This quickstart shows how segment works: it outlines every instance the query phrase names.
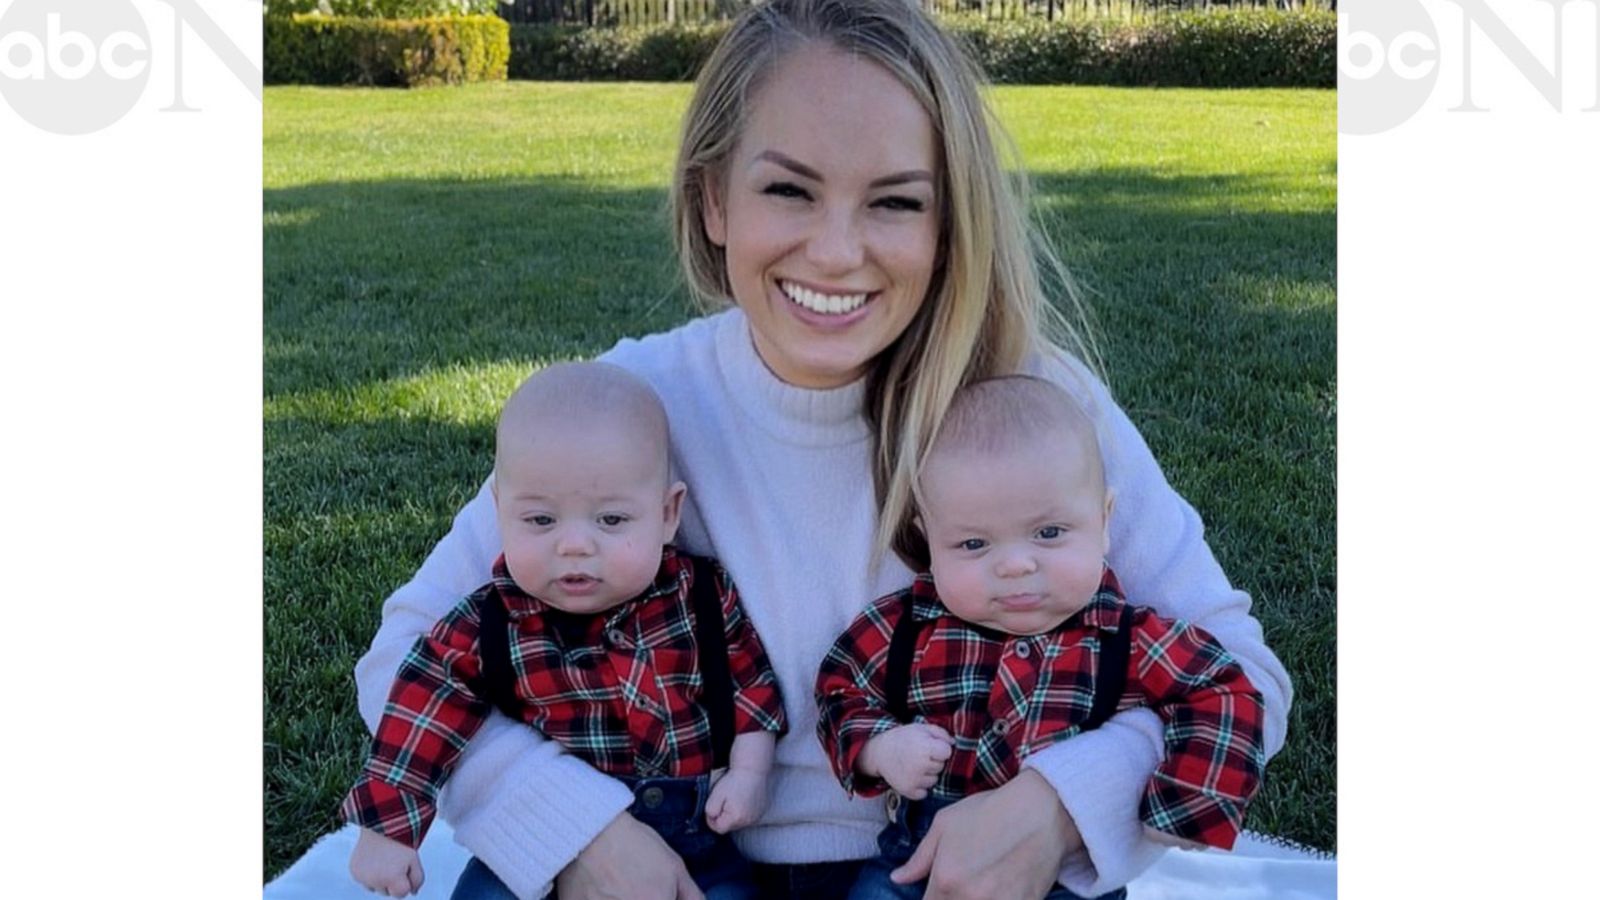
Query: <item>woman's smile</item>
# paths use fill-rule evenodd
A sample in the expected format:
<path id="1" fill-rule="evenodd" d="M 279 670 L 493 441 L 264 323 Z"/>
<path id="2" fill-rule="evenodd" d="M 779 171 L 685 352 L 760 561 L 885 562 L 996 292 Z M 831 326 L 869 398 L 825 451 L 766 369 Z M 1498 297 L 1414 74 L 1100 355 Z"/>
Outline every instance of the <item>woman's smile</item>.
<path id="1" fill-rule="evenodd" d="M 778 290 L 788 302 L 788 311 L 803 323 L 814 328 L 826 330 L 847 328 L 865 318 L 873 312 L 872 303 L 881 292 L 852 292 L 815 290 L 795 282 L 780 279 L 777 283 Z"/>

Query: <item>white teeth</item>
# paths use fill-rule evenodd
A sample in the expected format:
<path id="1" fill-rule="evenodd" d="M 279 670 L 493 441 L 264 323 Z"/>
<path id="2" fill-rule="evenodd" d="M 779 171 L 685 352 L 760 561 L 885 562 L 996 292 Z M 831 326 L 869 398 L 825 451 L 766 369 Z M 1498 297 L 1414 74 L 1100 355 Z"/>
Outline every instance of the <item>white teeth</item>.
<path id="1" fill-rule="evenodd" d="M 866 301 L 868 294 L 864 293 L 847 295 L 824 295 L 788 282 L 780 282 L 780 287 L 787 297 L 797 304 L 815 313 L 834 315 L 851 312 L 857 309 Z"/>

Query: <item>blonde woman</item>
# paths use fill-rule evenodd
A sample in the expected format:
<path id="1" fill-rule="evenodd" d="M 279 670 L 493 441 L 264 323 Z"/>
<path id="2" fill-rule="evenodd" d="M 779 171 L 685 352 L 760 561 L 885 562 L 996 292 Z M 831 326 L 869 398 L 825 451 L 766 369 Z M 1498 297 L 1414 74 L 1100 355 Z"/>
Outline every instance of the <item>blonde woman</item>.
<path id="1" fill-rule="evenodd" d="M 1116 503 L 1109 559 L 1128 591 L 1165 616 L 1193 621 L 1221 640 L 1265 696 L 1267 753 L 1282 746 L 1291 693 L 1287 672 L 1265 645 L 1245 594 L 1231 587 L 1204 541 L 1199 517 L 1168 485 L 1144 442 L 1092 373 L 1081 331 L 1055 326 L 1039 271 L 1060 266 L 1028 229 L 1023 195 L 1001 169 L 976 67 L 910 0 L 776 0 L 743 13 L 707 62 L 686 115 L 672 189 L 676 240 L 689 284 L 709 313 L 671 332 L 620 343 L 601 358 L 633 371 L 656 387 L 671 421 L 673 465 L 691 489 L 678 540 L 687 550 L 717 556 L 733 574 L 779 677 L 792 730 L 779 742 L 768 811 L 735 839 L 756 865 L 761 897 L 842 897 L 885 820 L 883 801 L 849 797 L 833 777 L 816 734 L 812 685 L 824 652 L 866 602 L 907 585 L 927 553 L 910 519 L 915 474 L 956 388 L 975 379 L 1021 370 L 1044 376 L 1075 392 L 1092 409 Z M 929 897 L 1041 898 L 1056 880 L 1084 897 L 1119 890 L 1162 852 L 1140 830 L 1138 800 L 1161 755 L 1161 727 L 1153 712 L 1133 710 L 1031 757 L 1016 780 L 948 808 L 900 875 L 907 881 L 930 877 Z M 474 737 L 440 805 L 460 841 L 513 897 L 535 897 L 554 880 L 562 897 L 700 897 L 671 850 L 625 812 L 633 795 L 527 728 L 497 715 Z M 399 664 L 414 640 L 465 593 L 485 581 L 501 545 L 487 483 L 410 582 L 386 601 L 381 629 L 357 668 L 362 715 L 374 725 Z"/>

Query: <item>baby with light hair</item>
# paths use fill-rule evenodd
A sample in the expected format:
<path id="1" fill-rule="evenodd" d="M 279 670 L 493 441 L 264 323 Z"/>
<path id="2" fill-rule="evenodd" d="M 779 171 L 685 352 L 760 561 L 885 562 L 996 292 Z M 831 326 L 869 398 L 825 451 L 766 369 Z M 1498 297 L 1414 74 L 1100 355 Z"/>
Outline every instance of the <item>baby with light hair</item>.
<path id="1" fill-rule="evenodd" d="M 927 541 L 927 566 L 910 587 L 875 601 L 852 622 L 826 655 L 816 684 L 820 735 L 839 781 L 855 796 L 890 792 L 891 823 L 879 835 L 880 856 L 865 865 L 850 898 L 921 897 L 926 885 L 893 882 L 889 874 L 911 858 L 941 809 L 977 792 L 998 788 L 1017 775 L 1031 753 L 1099 725 L 1120 710 L 1146 705 L 1164 722 L 1165 756 L 1141 803 L 1141 819 L 1154 837 L 1182 846 L 1232 847 L 1265 765 L 1262 699 L 1236 662 L 1209 633 L 1126 602 L 1106 560 L 1115 498 L 1108 488 L 1093 420 L 1070 393 L 1042 379 L 1013 375 L 976 382 L 959 391 L 932 443 L 916 486 L 916 526 Z M 1078 897 L 1058 883 L 1047 897 L 1062 900 Z"/>
<path id="2" fill-rule="evenodd" d="M 417 850 L 436 811 L 436 797 L 468 742 L 495 709 L 525 723 L 635 791 L 630 814 L 653 827 L 685 861 L 690 875 L 709 899 L 749 897 L 750 869 L 727 833 L 754 823 L 764 809 L 776 737 L 787 728 L 776 678 L 728 574 L 714 561 L 672 547 L 687 487 L 671 478 L 667 418 L 657 395 L 632 373 L 605 363 L 572 363 L 548 367 L 527 379 L 504 405 L 497 428 L 493 494 L 503 550 L 489 582 L 463 600 L 417 642 L 399 670 L 361 775 L 342 806 L 344 818 L 363 827 L 351 860 L 351 874 L 368 889 L 397 898 L 421 889 L 423 874 Z M 476 858 L 458 881 L 454 896 L 511 898 L 514 894 Z"/>

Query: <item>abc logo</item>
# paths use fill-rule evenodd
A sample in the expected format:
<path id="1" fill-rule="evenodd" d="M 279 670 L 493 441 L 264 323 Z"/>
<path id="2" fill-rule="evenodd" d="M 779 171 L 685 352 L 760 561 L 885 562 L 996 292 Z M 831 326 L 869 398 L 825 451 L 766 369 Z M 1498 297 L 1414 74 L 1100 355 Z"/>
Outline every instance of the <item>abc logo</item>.
<path id="1" fill-rule="evenodd" d="M 1339 130 L 1347 134 L 1364 135 L 1387 131 L 1412 117 L 1430 97 L 1438 77 L 1439 61 L 1437 34 L 1432 20 L 1416 0 L 1384 0 L 1355 16 L 1341 12 L 1338 17 L 1338 76 Z"/>
<path id="2" fill-rule="evenodd" d="M 92 3 L 69 0 L 16 0 L 0 17 L 0 95 L 21 118 L 44 130 L 71 136 L 96 131 L 115 123 L 135 105 L 145 89 L 151 65 L 149 36 L 144 20 L 127 0 L 96 0 Z"/>

